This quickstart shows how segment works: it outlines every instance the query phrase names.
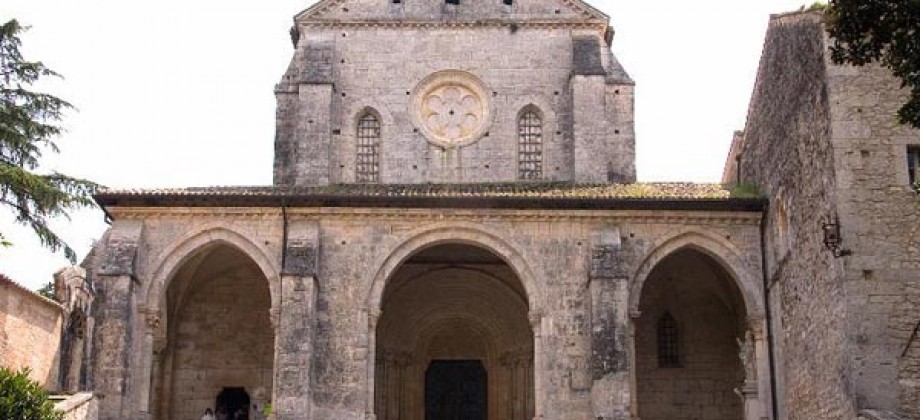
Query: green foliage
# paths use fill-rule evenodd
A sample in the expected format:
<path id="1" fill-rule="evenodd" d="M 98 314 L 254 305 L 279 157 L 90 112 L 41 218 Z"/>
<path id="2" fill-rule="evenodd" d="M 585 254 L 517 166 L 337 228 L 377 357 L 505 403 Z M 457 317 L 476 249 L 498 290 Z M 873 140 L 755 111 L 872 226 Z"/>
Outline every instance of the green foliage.
<path id="1" fill-rule="evenodd" d="M 900 122 L 920 129 L 920 0 L 831 0 L 827 10 L 829 34 L 833 37 L 832 58 L 835 63 L 860 66 L 872 63 L 878 63 L 890 69 L 894 75 L 902 81 L 902 87 L 907 88 L 910 94 L 907 102 L 898 112 Z"/>
<path id="2" fill-rule="evenodd" d="M 273 414 L 274 414 L 274 412 L 273 407 L 271 403 L 268 403 L 263 406 L 262 410 L 262 414 L 265 416 L 269 416 Z"/>
<path id="3" fill-rule="evenodd" d="M 40 62 L 25 61 L 19 50 L 21 43 L 18 35 L 27 29 L 14 19 L 0 26 L 0 205 L 12 211 L 18 223 L 29 226 L 39 238 L 40 242 L 54 252 L 61 250 L 71 262 L 76 262 L 76 253 L 47 225 L 50 219 L 61 216 L 67 217 L 69 212 L 78 208 L 93 206 L 92 194 L 99 187 L 91 182 L 58 173 L 42 174 L 36 172 L 43 152 L 47 150 L 57 153 L 58 149 L 54 141 L 64 130 L 55 123 L 60 122 L 64 111 L 72 108 L 71 104 L 52 95 L 31 90 L 30 86 L 46 76 L 59 77 L 57 73 L 47 68 Z"/>
<path id="4" fill-rule="evenodd" d="M 823 11 L 827 9 L 829 5 L 825 2 L 821 1 L 815 1 L 809 6 L 807 8 L 808 11 Z"/>
<path id="5" fill-rule="evenodd" d="M 63 418 L 63 414 L 55 410 L 53 403 L 49 401 L 47 393 L 36 383 L 29 379 L 27 369 L 18 372 L 14 372 L 4 367 L 0 367 L 0 419 L 43 420 L 59 420 Z"/>
<path id="6" fill-rule="evenodd" d="M 57 298 L 55 292 L 55 286 L 53 282 L 49 282 L 36 291 L 37 293 L 49 299 L 57 301 Z"/>
<path id="7" fill-rule="evenodd" d="M 752 183 L 737 183 L 729 186 L 731 198 L 761 198 L 762 196 L 758 186 Z"/>
<path id="8" fill-rule="evenodd" d="M 916 193 L 920 194 L 920 182 L 919 182 L 912 184 L 912 187 Z"/>

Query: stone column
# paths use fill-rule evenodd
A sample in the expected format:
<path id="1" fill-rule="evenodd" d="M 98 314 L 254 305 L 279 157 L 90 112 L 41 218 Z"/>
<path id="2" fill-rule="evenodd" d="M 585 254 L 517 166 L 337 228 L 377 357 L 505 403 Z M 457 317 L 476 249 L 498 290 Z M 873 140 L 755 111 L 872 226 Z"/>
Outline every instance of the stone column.
<path id="1" fill-rule="evenodd" d="M 755 393 L 756 403 L 748 403 L 748 398 L 745 399 L 745 410 L 748 415 L 747 419 L 756 420 L 764 420 L 772 418 L 772 410 L 771 397 L 772 389 L 770 381 L 769 351 L 766 334 L 766 319 L 750 319 L 748 324 L 753 342 L 754 359 L 752 367 L 754 378 L 746 378 L 745 388 L 753 389 Z"/>
<path id="2" fill-rule="evenodd" d="M 302 235 L 297 235 L 295 240 L 289 240 L 285 247 L 285 257 L 281 278 L 280 297 L 272 317 L 276 333 L 275 374 L 272 402 L 276 420 L 303 420 L 311 418 L 311 380 L 310 376 L 313 351 L 315 296 L 317 292 L 315 278 L 317 263 L 317 253 L 315 243 Z"/>
<path id="3" fill-rule="evenodd" d="M 377 420 L 376 414 L 375 399 L 382 402 L 381 408 L 386 409 L 387 401 L 386 389 L 388 376 L 386 354 L 377 354 L 376 335 L 377 326 L 382 312 L 377 307 L 368 311 L 368 322 L 367 375 L 366 391 L 367 395 L 366 411 L 365 416 L 366 420 Z M 376 370 L 379 362 L 383 372 L 378 376 Z M 387 411 L 380 411 L 384 419 L 387 415 Z M 379 385 L 377 382 L 378 378 L 382 381 Z M 381 390 L 384 395 L 377 395 Z"/>
<path id="4" fill-rule="evenodd" d="M 508 410 L 507 417 L 510 420 L 516 420 L 520 419 L 518 406 L 519 402 L 520 385 L 519 381 L 520 361 L 520 355 L 512 352 L 509 352 L 502 355 L 500 360 L 501 364 L 506 370 L 508 377 L 508 385 L 507 390 L 508 402 L 507 406 Z"/>
<path id="5" fill-rule="evenodd" d="M 132 343 L 134 334 L 133 327 L 133 304 L 134 282 L 129 275 L 99 275 L 95 281 L 99 309 L 96 315 L 97 324 L 94 338 L 93 371 L 92 389 L 101 396 L 99 410 L 99 420 L 120 420 L 128 418 L 125 414 L 130 409 L 128 405 L 129 373 L 129 360 L 133 352 Z"/>
<path id="6" fill-rule="evenodd" d="M 144 321 L 145 326 L 143 347 L 145 349 L 140 359 L 140 363 L 147 362 L 149 368 L 140 370 L 137 393 L 138 399 L 138 407 L 141 413 L 145 414 L 148 418 L 152 417 L 151 402 L 153 390 L 153 374 L 158 364 L 157 352 L 155 345 L 155 337 L 160 327 L 161 319 L 160 312 L 155 309 L 148 308 L 141 306 L 138 310 L 138 314 Z"/>
<path id="7" fill-rule="evenodd" d="M 533 355 L 534 373 L 534 419 L 543 419 L 545 395 L 544 378 L 544 372 L 546 368 L 544 361 L 544 348 L 542 327 L 544 315 L 538 311 L 530 311 L 529 318 L 534 337 L 534 351 Z"/>
<path id="8" fill-rule="evenodd" d="M 117 222 L 113 225 L 108 241 L 103 248 L 99 262 L 95 269 L 96 304 L 93 309 L 95 321 L 93 336 L 92 356 L 93 364 L 90 388 L 101 395 L 98 419 L 103 420 L 121 420 L 138 418 L 140 411 L 132 397 L 139 384 L 137 382 L 139 361 L 136 355 L 144 349 L 136 348 L 144 344 L 138 340 L 135 329 L 138 328 L 136 303 L 136 263 L 138 255 L 138 245 L 141 241 L 142 224 L 137 222 Z"/>
<path id="9" fill-rule="evenodd" d="M 626 419 L 630 418 L 629 407 L 631 401 L 629 375 L 630 364 L 627 341 L 629 331 L 628 306 L 628 275 L 627 264 L 620 238 L 619 229 L 608 226 L 595 234 L 589 269 L 589 283 L 591 331 L 591 356 L 590 367 L 592 383 L 591 390 L 595 419 Z"/>

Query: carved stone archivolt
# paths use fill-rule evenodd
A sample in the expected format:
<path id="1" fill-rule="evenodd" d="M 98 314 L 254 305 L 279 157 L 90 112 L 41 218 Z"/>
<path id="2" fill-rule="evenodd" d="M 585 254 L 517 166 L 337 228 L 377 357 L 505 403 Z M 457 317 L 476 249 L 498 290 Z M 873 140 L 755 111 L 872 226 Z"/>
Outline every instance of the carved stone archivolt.
<path id="1" fill-rule="evenodd" d="M 414 124 L 429 142 L 443 148 L 453 148 L 471 144 L 481 139 L 491 125 L 492 113 L 490 97 L 483 83 L 476 77 L 466 72 L 452 70 L 434 73 L 419 84 L 414 92 L 409 111 Z"/>

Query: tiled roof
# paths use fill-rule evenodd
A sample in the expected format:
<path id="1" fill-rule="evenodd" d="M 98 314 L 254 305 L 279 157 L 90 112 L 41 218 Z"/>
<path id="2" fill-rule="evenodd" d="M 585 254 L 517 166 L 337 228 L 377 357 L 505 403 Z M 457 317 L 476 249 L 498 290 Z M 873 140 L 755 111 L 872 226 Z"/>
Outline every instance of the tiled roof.
<path id="1" fill-rule="evenodd" d="M 397 185 L 375 184 L 347 184 L 316 187 L 277 187 L 269 186 L 247 187 L 208 187 L 149 189 L 111 189 L 100 192 L 97 197 L 104 198 L 114 196 L 143 196 L 147 197 L 168 196 L 209 196 L 213 197 L 242 196 L 268 197 L 283 196 L 330 196 L 353 197 L 517 197 L 540 198 L 608 198 L 631 199 L 722 199 L 729 198 L 730 191 L 718 184 L 668 183 L 603 184 L 593 185 L 563 183 L 507 183 L 503 184 L 411 184 Z"/>
<path id="2" fill-rule="evenodd" d="M 467 184 L 415 184 L 411 185 L 365 184 L 347 184 L 316 187 L 213 187 L 191 188 L 104 190 L 96 195 L 97 202 L 106 207 L 225 206 L 265 206 L 316 207 L 320 206 L 343 207 L 352 206 L 393 207 L 538 208 L 659 208 L 668 203 L 679 208 L 685 208 L 692 203 L 701 209 L 728 205 L 755 211 L 762 207 L 762 200 L 756 197 L 730 198 L 730 191 L 718 184 L 672 183 L 596 184 L 591 185 L 555 182 L 539 183 Z"/>

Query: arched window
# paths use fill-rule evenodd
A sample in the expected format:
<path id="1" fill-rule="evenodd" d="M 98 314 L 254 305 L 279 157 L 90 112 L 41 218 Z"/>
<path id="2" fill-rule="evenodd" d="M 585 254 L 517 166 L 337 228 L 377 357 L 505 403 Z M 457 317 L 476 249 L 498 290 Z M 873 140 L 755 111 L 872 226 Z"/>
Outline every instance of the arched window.
<path id="1" fill-rule="evenodd" d="M 357 134 L 356 167 L 356 181 L 360 183 L 374 183 L 379 182 L 379 153 L 381 134 L 381 127 L 379 119 L 373 114 L 369 112 L 363 115 L 358 121 Z"/>
<path id="2" fill-rule="evenodd" d="M 534 109 L 529 109 L 524 111 L 518 120 L 519 136 L 518 148 L 519 178 L 526 180 L 536 180 L 542 178 L 542 134 L 543 130 L 541 117 Z"/>
<path id="3" fill-rule="evenodd" d="M 657 327 L 658 360 L 660 368 L 675 368 L 680 367 L 679 334 L 677 323 L 673 316 L 669 312 L 665 312 L 659 320 Z"/>

